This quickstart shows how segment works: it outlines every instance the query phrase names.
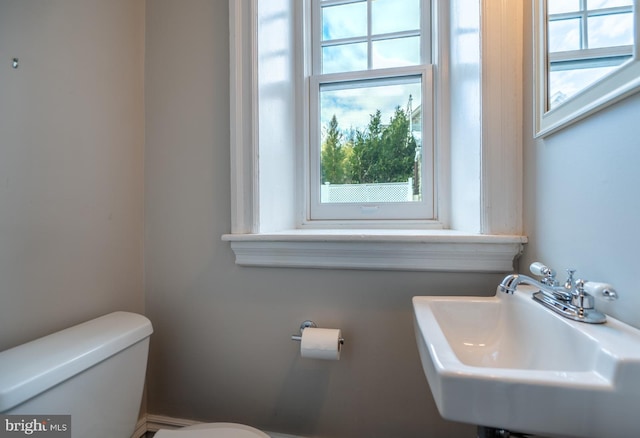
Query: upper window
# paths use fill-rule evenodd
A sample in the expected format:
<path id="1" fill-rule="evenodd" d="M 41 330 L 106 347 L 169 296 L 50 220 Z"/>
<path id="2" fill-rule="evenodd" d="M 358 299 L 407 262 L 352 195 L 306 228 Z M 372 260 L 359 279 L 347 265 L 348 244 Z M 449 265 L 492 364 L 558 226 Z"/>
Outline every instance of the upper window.
<path id="1" fill-rule="evenodd" d="M 309 59 L 311 67 L 308 84 L 309 128 L 308 210 L 306 216 L 309 222 L 327 220 L 359 220 L 434 219 L 433 114 L 433 81 L 431 71 L 431 48 L 430 1 L 424 0 L 312 0 Z"/>
<path id="2" fill-rule="evenodd" d="M 548 101 L 550 109 L 565 100 L 612 71 L 632 57 L 634 33 L 633 16 L 633 0 L 548 0 L 548 13 L 549 91 Z"/>

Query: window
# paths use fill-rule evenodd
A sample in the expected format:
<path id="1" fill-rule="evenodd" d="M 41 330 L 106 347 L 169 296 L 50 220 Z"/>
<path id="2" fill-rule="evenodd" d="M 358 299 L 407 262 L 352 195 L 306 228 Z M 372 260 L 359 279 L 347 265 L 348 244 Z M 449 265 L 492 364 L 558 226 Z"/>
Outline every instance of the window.
<path id="1" fill-rule="evenodd" d="M 562 102 L 614 70 L 619 66 L 632 58 L 633 52 L 634 28 L 633 0 L 548 0 L 548 4 L 549 80 L 548 100 L 550 109 Z"/>
<path id="2" fill-rule="evenodd" d="M 522 2 L 442 0 L 421 1 L 411 0 L 229 0 L 231 45 L 230 101 L 231 127 L 231 232 L 221 237 L 230 243 L 238 264 L 252 266 L 500 272 L 510 271 L 527 238 L 521 236 L 522 184 Z M 388 179 L 374 181 L 375 190 L 368 194 L 321 193 L 326 178 L 348 185 L 331 164 L 331 143 L 341 136 L 349 138 L 345 116 L 335 110 L 322 117 L 322 109 L 341 99 L 360 100 L 357 96 L 382 95 L 397 88 L 404 90 L 390 116 L 376 100 L 364 111 L 380 118 L 378 134 L 395 118 L 410 126 L 398 130 L 404 137 L 399 144 L 416 143 L 413 156 L 406 154 L 415 177 L 400 201 L 375 191 Z M 356 24 L 313 35 L 310 29 L 321 29 L 322 5 L 328 20 L 337 20 L 338 7 L 359 9 L 362 13 L 349 12 Z M 393 14 L 419 6 L 419 26 L 413 14 L 405 26 L 387 10 L 383 20 L 375 20 L 376 9 L 395 4 Z M 341 49 L 352 50 L 352 57 L 333 57 Z M 355 196 L 370 196 L 371 202 L 353 202 Z M 426 28 L 432 26 L 433 40 L 426 42 Z M 404 54 L 388 64 L 388 53 Z M 344 59 L 360 66 L 344 68 Z M 487 54 L 488 61 L 481 60 L 480 53 Z M 356 132 L 351 138 L 355 144 L 359 138 Z M 312 211 L 312 195 L 318 208 Z M 367 131 L 358 134 L 366 140 Z M 307 59 L 301 53 L 314 54 Z"/>
<path id="3" fill-rule="evenodd" d="M 311 67 L 309 98 L 310 111 L 309 156 L 310 157 L 308 221 L 344 219 L 361 220 L 434 219 L 433 197 L 433 125 L 432 121 L 433 93 L 431 66 L 431 43 L 430 2 L 426 0 L 312 0 L 311 5 Z"/>

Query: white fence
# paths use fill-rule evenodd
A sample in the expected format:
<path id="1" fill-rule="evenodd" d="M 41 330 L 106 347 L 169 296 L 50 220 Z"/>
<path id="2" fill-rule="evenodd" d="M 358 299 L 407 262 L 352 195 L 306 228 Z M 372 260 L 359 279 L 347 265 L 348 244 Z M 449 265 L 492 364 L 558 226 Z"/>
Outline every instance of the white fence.
<path id="1" fill-rule="evenodd" d="M 334 184 L 326 183 L 321 186 L 321 203 L 354 203 L 375 202 L 380 203 L 405 202 L 409 202 L 413 201 L 413 180 L 411 177 L 407 182 L 389 183 L 353 184 Z"/>

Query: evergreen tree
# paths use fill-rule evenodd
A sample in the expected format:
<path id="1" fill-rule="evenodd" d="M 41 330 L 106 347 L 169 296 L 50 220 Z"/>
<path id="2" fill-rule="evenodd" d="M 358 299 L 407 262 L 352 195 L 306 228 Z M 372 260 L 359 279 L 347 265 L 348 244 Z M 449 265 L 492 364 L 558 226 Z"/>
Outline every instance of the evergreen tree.
<path id="1" fill-rule="evenodd" d="M 410 131 L 410 124 L 409 115 L 398 106 L 386 126 L 382 124 L 382 118 L 380 109 L 371 115 L 368 126 L 363 130 L 351 130 L 346 132 L 346 136 L 340 131 L 337 118 L 334 114 L 326 128 L 326 133 L 321 152 L 321 162 L 322 182 L 328 182 L 334 184 L 352 183 L 357 184 L 374 183 L 405 182 L 414 175 L 414 163 L 417 144 L 415 139 Z"/>
<path id="2" fill-rule="evenodd" d="M 378 182 L 377 177 L 376 163 L 379 159 L 380 145 L 382 137 L 381 111 L 376 109 L 376 113 L 370 116 L 370 121 L 368 125 L 367 130 L 363 132 L 356 130 L 353 152 L 350 158 L 351 176 L 352 182 L 357 184 L 372 183 Z"/>
<path id="3" fill-rule="evenodd" d="M 381 143 L 381 152 L 378 163 L 379 163 L 378 177 L 380 182 L 402 182 L 413 176 L 415 153 L 417 145 L 414 136 L 409 132 L 410 122 L 408 116 L 400 107 L 396 107 L 395 112 L 388 125 L 384 130 Z"/>
<path id="4" fill-rule="evenodd" d="M 405 112 L 397 106 L 394 114 L 391 118 L 388 126 L 383 126 L 381 122 L 381 113 L 378 109 L 375 114 L 371 115 L 370 122 L 365 132 L 356 131 L 352 155 L 349 159 L 351 180 L 355 183 L 381 183 L 406 181 L 413 176 L 416 142 L 409 130 L 409 119 Z"/>
<path id="5" fill-rule="evenodd" d="M 340 184 L 344 183 L 345 175 L 344 161 L 345 157 L 345 152 L 341 144 L 342 135 L 339 131 L 337 117 L 333 115 L 327 129 L 326 138 L 322 145 L 321 156 L 321 173 L 322 183 L 328 182 L 334 184 Z"/>

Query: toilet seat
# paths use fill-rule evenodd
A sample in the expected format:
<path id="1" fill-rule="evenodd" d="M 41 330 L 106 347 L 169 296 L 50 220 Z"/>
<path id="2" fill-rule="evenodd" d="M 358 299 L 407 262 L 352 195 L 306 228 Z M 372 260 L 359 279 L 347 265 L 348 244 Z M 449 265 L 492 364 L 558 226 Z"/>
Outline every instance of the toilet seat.
<path id="1" fill-rule="evenodd" d="M 234 423 L 202 423 L 176 430 L 171 431 L 169 436 L 168 431 L 164 432 L 168 437 L 200 438 L 271 438 L 267 434 L 257 429 L 246 425 Z M 158 438 L 162 438 L 161 434 L 157 433 Z"/>

